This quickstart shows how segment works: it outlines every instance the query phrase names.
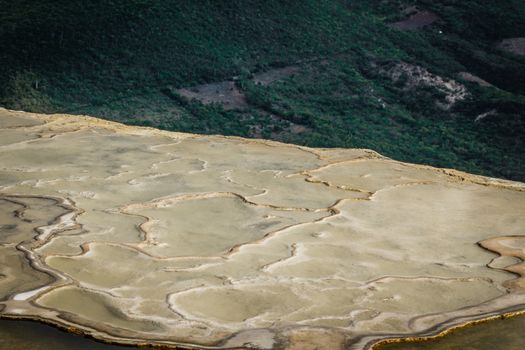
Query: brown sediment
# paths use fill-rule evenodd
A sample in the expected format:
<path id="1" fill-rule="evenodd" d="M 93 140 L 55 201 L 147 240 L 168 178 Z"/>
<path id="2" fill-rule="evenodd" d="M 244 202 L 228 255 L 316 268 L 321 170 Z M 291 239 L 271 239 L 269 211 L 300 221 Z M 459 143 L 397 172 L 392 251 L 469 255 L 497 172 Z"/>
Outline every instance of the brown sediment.
<path id="1" fill-rule="evenodd" d="M 524 227 L 525 184 L 475 176 L 453 170 L 396 162 L 369 150 L 315 149 L 262 140 L 248 140 L 232 137 L 186 135 L 123 125 L 87 117 L 45 116 L 0 110 L 5 120 L 20 118 L 26 121 L 9 129 L 16 137 L 0 140 L 1 181 L 2 197 L 25 204 L 30 198 L 50 198 L 61 213 L 48 222 L 16 234 L 32 234 L 30 242 L 25 238 L 16 242 L 35 268 L 41 268 L 57 280 L 44 284 L 45 289 L 22 288 L 0 304 L 0 317 L 40 319 L 109 342 L 203 349 L 234 348 L 303 348 L 311 343 L 331 349 L 346 345 L 359 350 L 382 337 L 424 336 L 504 312 L 513 312 L 525 302 L 525 297 L 508 278 L 524 268 L 519 264 L 501 270 L 493 268 L 515 258 L 524 259 L 515 240 Z M 475 244 L 490 241 L 494 251 L 512 258 L 491 263 L 492 255 Z M 30 213 L 17 206 L 20 220 Z M 496 234 L 506 235 L 495 243 L 489 239 Z M 452 293 L 455 298 L 438 298 L 444 293 Z M 42 217 L 52 211 L 38 210 Z M 15 143 L 28 138 L 31 142 Z"/>

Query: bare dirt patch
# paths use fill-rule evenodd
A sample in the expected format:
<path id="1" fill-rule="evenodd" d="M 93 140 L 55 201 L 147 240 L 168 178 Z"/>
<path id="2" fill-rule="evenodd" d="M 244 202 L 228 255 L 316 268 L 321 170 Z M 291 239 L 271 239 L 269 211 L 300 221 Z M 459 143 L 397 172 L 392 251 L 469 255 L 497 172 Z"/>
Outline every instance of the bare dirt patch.
<path id="1" fill-rule="evenodd" d="M 255 74 L 252 79 L 254 83 L 265 86 L 277 81 L 290 77 L 299 72 L 300 68 L 297 66 L 289 66 L 282 68 L 278 68 Z"/>
<path id="2" fill-rule="evenodd" d="M 191 87 L 183 88 L 176 90 L 178 94 L 189 99 L 195 99 L 204 104 L 209 104 L 216 103 L 221 105 L 226 110 L 239 109 L 243 109 L 249 106 L 244 93 L 238 88 L 233 80 L 225 81 L 200 85 Z M 253 82 L 265 86 L 294 75 L 301 69 L 297 66 L 288 66 L 286 67 L 273 69 L 255 74 L 252 79 Z"/>
<path id="3" fill-rule="evenodd" d="M 196 99 L 204 104 L 208 104 L 217 103 L 223 106 L 226 110 L 247 108 L 248 104 L 244 95 L 237 87 L 234 81 L 226 81 L 222 82 L 214 83 L 200 85 L 188 88 L 182 88 L 175 91 L 180 95 L 190 99 Z"/>
<path id="4" fill-rule="evenodd" d="M 389 24 L 390 27 L 401 30 L 416 30 L 432 24 L 440 18 L 434 13 L 429 11 L 420 11 L 416 10 L 416 12 L 408 17 L 407 19 Z"/>
<path id="5" fill-rule="evenodd" d="M 295 134 L 299 134 L 311 131 L 311 129 L 303 125 L 292 123 L 294 122 L 289 122 L 289 126 L 280 131 L 272 133 L 271 137 L 277 140 L 284 140 L 286 136 L 286 135 Z M 277 117 L 275 118 L 281 118 L 279 117 L 275 116 Z"/>
<path id="6" fill-rule="evenodd" d="M 499 49 L 516 54 L 517 55 L 525 55 L 525 37 L 520 37 L 516 38 L 511 38 L 505 39 L 498 43 L 497 46 Z"/>
<path id="7" fill-rule="evenodd" d="M 481 86 L 486 87 L 493 87 L 493 85 L 492 84 L 477 76 L 471 73 L 467 72 L 459 72 L 458 74 L 459 78 L 465 81 L 470 82 L 476 83 Z"/>
<path id="8" fill-rule="evenodd" d="M 262 114 L 266 115 L 274 122 L 282 126 L 282 130 L 272 132 L 271 138 L 283 141 L 286 135 L 295 134 L 299 134 L 311 131 L 311 129 L 306 126 L 294 123 L 290 121 L 285 119 L 281 116 L 271 113 L 269 113 L 259 108 L 258 112 Z M 255 138 L 264 138 L 263 133 L 263 125 L 251 125 L 250 137 Z"/>

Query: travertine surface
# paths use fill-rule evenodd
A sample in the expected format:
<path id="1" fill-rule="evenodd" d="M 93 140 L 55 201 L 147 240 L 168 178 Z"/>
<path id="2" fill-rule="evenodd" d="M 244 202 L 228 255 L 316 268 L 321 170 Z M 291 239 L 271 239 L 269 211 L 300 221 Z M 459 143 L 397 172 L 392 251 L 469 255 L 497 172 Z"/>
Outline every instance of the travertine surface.
<path id="1" fill-rule="evenodd" d="M 396 162 L 369 150 L 313 149 L 258 140 L 170 133 L 152 129 L 131 127 L 87 117 L 38 115 L 0 110 L 0 315 L 35 318 L 78 329 L 103 340 L 130 343 L 180 344 L 200 348 L 318 349 L 363 348 L 382 337 L 432 333 L 456 324 L 500 312 L 523 308 L 525 302 L 524 283 L 515 276 L 523 272 L 525 221 L 525 185 L 447 170 Z"/>

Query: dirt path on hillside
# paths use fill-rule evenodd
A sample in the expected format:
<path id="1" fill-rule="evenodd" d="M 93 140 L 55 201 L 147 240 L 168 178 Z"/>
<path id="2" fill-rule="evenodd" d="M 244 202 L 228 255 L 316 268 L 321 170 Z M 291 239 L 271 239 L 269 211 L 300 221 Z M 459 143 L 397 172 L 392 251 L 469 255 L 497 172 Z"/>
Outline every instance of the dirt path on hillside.
<path id="1" fill-rule="evenodd" d="M 416 30 L 432 24 L 440 18 L 434 13 L 429 11 L 418 11 L 413 14 L 406 19 L 405 20 L 392 23 L 389 24 L 390 27 L 401 30 Z"/>

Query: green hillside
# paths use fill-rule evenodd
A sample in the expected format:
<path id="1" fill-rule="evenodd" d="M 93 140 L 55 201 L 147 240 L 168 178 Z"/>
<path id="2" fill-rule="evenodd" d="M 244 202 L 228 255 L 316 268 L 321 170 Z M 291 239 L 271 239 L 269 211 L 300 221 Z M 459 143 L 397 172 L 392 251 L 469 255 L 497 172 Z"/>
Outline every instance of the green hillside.
<path id="1" fill-rule="evenodd" d="M 525 2 L 518 0 L 489 1 L 485 0 L 388 1 L 354 0 L 96 0 L 0 0 L 0 105 L 8 108 L 39 112 L 60 112 L 92 115 L 133 124 L 153 126 L 170 130 L 269 138 L 317 147 L 366 147 L 399 160 L 456 168 L 485 175 L 525 181 L 525 56 L 502 48 L 499 44 L 504 39 L 525 37 Z M 246 103 L 231 107 L 218 103 L 205 104 L 182 95 L 179 88 L 187 87 L 191 94 L 199 91 L 191 86 L 231 80 Z M 260 73 L 292 66 L 294 72 L 268 84 L 257 84 L 253 77 Z M 406 24 L 390 25 L 408 19 L 418 28 L 401 28 Z M 418 22 L 420 18 L 433 20 L 425 26 Z"/>

